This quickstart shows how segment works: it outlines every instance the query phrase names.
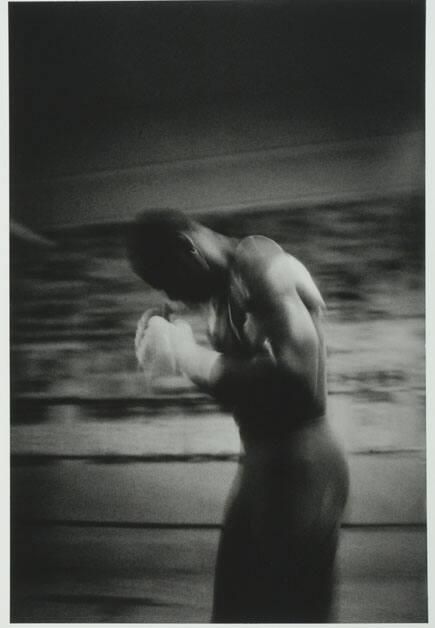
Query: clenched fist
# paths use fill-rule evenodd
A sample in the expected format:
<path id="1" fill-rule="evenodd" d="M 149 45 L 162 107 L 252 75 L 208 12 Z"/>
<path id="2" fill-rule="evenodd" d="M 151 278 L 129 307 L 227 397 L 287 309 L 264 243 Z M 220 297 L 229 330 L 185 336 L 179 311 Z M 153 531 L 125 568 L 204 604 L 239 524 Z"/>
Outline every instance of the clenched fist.
<path id="1" fill-rule="evenodd" d="M 145 312 L 138 323 L 135 340 L 135 351 L 138 362 L 143 370 L 148 370 L 153 374 L 174 374 L 183 370 L 183 361 L 185 356 L 189 354 L 196 344 L 191 327 L 187 322 L 180 320 L 170 322 L 158 314 L 156 309 L 152 309 Z"/>

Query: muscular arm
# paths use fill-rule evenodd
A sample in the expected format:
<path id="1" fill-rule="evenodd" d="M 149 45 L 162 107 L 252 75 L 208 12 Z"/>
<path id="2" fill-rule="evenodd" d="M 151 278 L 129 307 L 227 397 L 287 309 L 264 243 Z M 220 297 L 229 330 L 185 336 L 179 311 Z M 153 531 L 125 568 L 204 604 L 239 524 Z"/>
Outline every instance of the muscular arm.
<path id="1" fill-rule="evenodd" d="M 320 311 L 324 304 L 319 292 L 305 267 L 294 258 L 285 254 L 279 246 L 265 238 L 254 237 L 245 239 L 238 248 L 235 266 L 236 279 L 244 288 L 244 294 L 239 297 L 245 300 L 244 306 L 251 312 L 262 333 L 268 340 L 272 351 L 270 356 L 264 355 L 248 359 L 237 359 L 188 342 L 179 353 L 179 362 L 182 369 L 196 384 L 219 399 L 231 405 L 256 394 L 261 395 L 273 394 L 277 387 L 299 390 L 312 397 L 323 397 L 324 389 L 320 390 L 323 379 L 323 351 L 319 323 Z"/>
<path id="2" fill-rule="evenodd" d="M 303 381 L 314 391 L 318 380 L 319 362 L 320 356 L 319 347 L 322 340 L 319 327 L 320 312 L 324 304 L 319 292 L 306 268 L 297 260 L 284 252 L 277 244 L 266 238 L 255 237 L 244 240 L 238 253 L 237 268 L 241 281 L 247 288 L 247 307 L 252 313 L 270 344 L 277 368 L 291 376 L 295 376 Z"/>

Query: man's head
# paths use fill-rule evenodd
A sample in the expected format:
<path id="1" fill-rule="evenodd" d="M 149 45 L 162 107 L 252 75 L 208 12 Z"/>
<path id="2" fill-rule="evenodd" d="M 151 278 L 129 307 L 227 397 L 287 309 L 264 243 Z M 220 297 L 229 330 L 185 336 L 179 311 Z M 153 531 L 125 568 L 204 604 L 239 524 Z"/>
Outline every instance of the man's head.
<path id="1" fill-rule="evenodd" d="M 225 272 L 225 263 L 221 245 L 220 236 L 192 220 L 181 212 L 174 210 L 162 209 L 142 212 L 129 227 L 127 244 L 129 257 L 133 270 L 147 283 L 157 289 L 164 290 L 171 299 L 194 303 L 205 302 L 222 289 Z"/>

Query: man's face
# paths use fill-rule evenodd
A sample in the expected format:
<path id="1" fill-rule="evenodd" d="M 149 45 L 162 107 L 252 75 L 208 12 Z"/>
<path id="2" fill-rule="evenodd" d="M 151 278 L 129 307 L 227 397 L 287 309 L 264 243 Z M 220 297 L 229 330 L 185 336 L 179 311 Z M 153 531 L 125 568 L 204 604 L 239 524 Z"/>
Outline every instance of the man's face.
<path id="1" fill-rule="evenodd" d="M 206 255 L 197 244 L 193 233 L 180 233 L 174 245 L 167 253 L 170 259 L 170 271 L 163 287 L 169 298 L 189 303 L 199 303 L 207 301 L 217 292 L 218 288 L 216 273 L 207 260 Z"/>

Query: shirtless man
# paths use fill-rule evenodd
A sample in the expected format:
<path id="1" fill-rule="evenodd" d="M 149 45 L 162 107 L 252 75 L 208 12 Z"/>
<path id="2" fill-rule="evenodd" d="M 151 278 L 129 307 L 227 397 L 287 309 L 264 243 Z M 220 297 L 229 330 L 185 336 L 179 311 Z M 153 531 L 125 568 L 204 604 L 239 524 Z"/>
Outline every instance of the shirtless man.
<path id="1" fill-rule="evenodd" d="M 217 558 L 212 621 L 217 622 L 330 622 L 333 604 L 335 555 L 348 486 L 347 464 L 327 423 L 326 353 L 322 327 L 323 300 L 307 269 L 272 240 L 261 236 L 250 236 L 239 241 L 219 234 L 177 212 L 163 211 L 140 214 L 129 234 L 129 255 L 134 270 L 149 284 L 166 292 L 169 298 L 183 301 L 190 305 L 209 302 L 210 306 L 209 329 L 211 348 L 198 345 L 188 323 L 145 314 L 137 329 L 136 350 L 139 363 L 143 364 L 148 333 L 156 333 L 169 338 L 174 364 L 200 388 L 231 410 L 239 428 L 244 452 L 227 507 Z"/>

